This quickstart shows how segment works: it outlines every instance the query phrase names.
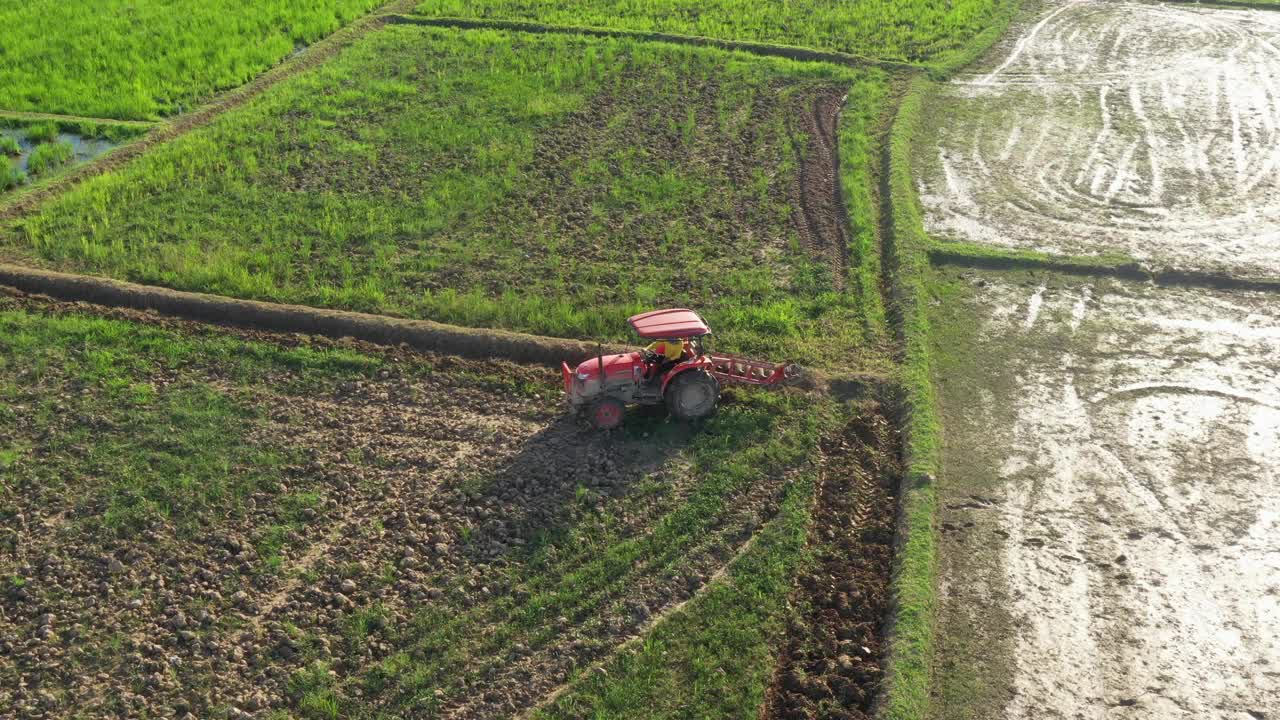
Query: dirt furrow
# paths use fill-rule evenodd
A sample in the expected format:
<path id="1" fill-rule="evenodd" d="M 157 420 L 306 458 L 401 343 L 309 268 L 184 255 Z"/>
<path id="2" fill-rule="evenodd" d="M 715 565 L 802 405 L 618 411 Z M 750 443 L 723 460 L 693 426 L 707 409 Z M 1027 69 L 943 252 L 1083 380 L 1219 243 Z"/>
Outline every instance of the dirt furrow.
<path id="1" fill-rule="evenodd" d="M 856 719 L 871 718 L 883 675 L 884 627 L 890 602 L 888 584 L 892 567 L 896 501 L 901 473 L 897 432 L 879 410 L 868 410 L 848 424 L 839 436 L 828 439 L 823 446 L 822 469 L 809 540 L 816 562 L 799 576 L 793 604 L 798 608 L 787 639 L 780 652 L 777 667 L 761 716 L 762 720 Z"/>
<path id="2" fill-rule="evenodd" d="M 803 245 L 830 268 L 833 286 L 838 290 L 844 289 L 847 274 L 850 234 L 840 183 L 839 170 L 838 125 L 840 112 L 845 98 L 838 90 L 829 89 L 814 98 L 811 108 L 798 112 L 805 142 L 794 141 L 800 165 L 792 192 L 793 223 Z"/>

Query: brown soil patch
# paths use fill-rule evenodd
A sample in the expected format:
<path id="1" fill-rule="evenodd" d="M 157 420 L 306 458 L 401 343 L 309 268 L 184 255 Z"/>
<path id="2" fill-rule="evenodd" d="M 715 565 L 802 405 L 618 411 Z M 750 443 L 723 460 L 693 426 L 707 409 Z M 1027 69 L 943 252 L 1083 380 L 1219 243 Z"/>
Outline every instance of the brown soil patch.
<path id="1" fill-rule="evenodd" d="M 254 405 L 271 407 L 270 419 L 249 432 L 248 444 L 296 449 L 299 455 L 281 469 L 280 488 L 245 497 L 238 510 L 213 525 L 182 534 L 162 518 L 128 538 L 90 529 L 55 499 L 19 488 L 12 496 L 0 566 L 4 578 L 22 577 L 22 585 L 6 582 L 0 597 L 0 703 L 22 717 L 119 716 L 220 716 L 227 707 L 250 712 L 287 706 L 285 683 L 302 665 L 306 643 L 321 643 L 321 656 L 340 651 L 349 610 L 383 601 L 394 620 L 428 591 L 401 556 L 417 551 L 424 569 L 462 552 L 454 519 L 471 510 L 458 488 L 488 463 L 507 463 L 518 473 L 528 464 L 550 465 L 546 452 L 590 446 L 600 440 L 579 430 L 546 400 L 489 389 L 473 376 L 496 369 L 489 365 L 433 357 L 435 372 L 424 376 L 408 365 L 422 365 L 427 356 L 407 353 L 375 378 L 342 383 L 307 396 L 285 392 L 293 373 L 284 370 L 249 387 L 228 386 L 213 367 L 158 368 L 150 379 L 160 392 L 194 382 L 223 388 L 227 394 L 252 392 Z M 34 311 L 84 313 L 88 307 L 19 296 L 4 303 Z M 112 310 L 104 314 L 195 332 L 226 332 L 131 311 Z M 273 527 L 287 527 L 278 570 L 259 550 Z M 299 492 L 319 498 L 300 519 L 280 498 Z M 307 338 L 238 331 L 241 338 L 311 345 Z M 400 584 L 389 587 L 379 577 L 388 558 L 401 562 Z M 549 373 L 510 366 L 515 375 L 535 382 Z M 556 498 L 525 497 L 520 507 L 542 507 Z M 393 358 L 403 350 L 361 347 Z M 67 429 L 87 422 L 69 413 Z"/>
<path id="2" fill-rule="evenodd" d="M 901 472 L 898 433 L 880 412 L 867 412 L 850 422 L 840 435 L 823 443 L 824 462 L 810 536 L 815 562 L 799 577 L 794 604 L 800 609 L 783 649 L 762 717 L 795 720 L 815 718 L 850 720 L 871 718 L 883 674 L 884 623 L 890 603 L 889 582 L 892 567 L 896 500 Z"/>
<path id="3" fill-rule="evenodd" d="M 842 196 L 839 169 L 838 123 L 845 96 L 841 90 L 830 88 L 810 100 L 811 108 L 798 111 L 799 130 L 804 133 L 805 143 L 795 140 L 796 151 L 801 163 L 792 192 L 792 206 L 799 209 L 793 216 L 795 227 L 805 247 L 816 257 L 823 258 L 831 267 L 833 284 L 838 291 L 844 288 L 849 255 L 850 230 Z"/>

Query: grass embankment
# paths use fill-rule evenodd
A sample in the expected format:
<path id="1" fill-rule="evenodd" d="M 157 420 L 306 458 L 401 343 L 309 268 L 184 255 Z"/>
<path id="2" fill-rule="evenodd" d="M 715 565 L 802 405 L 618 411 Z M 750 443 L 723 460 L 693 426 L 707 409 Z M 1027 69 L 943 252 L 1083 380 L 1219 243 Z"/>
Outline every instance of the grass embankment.
<path id="1" fill-rule="evenodd" d="M 327 0 L 245 3 L 232 0 L 97 0 L 89 12 L 83 5 L 47 0 L 32 0 L 0 7 L 0 26 L 5 28 L 6 41 L 0 48 L 0 110 L 56 113 L 118 119 L 150 119 L 188 109 L 217 90 L 238 86 L 293 52 L 299 46 L 313 42 L 381 4 L 381 0 Z"/>
<path id="2" fill-rule="evenodd" d="M 59 133 L 74 134 L 86 138 L 97 138 L 116 143 L 122 143 L 143 136 L 154 124 L 139 122 L 118 123 L 93 119 L 43 117 L 39 115 L 7 114 L 0 112 L 0 128 L 11 128 L 17 130 L 31 141 L 52 142 Z M 32 139 L 33 132 L 37 138 Z"/>
<path id="3" fill-rule="evenodd" d="M 747 3 L 740 0 L 665 0 L 643 3 L 620 0 L 553 2 L 546 0 L 428 0 L 417 5 L 417 11 L 430 16 L 527 20 L 566 25 L 583 25 L 774 43 L 838 51 L 890 60 L 917 62 L 944 61 L 963 50 L 968 42 L 982 32 L 1001 11 L 999 0 L 890 0 L 871 2 L 828 3 L 811 0 L 769 5 Z"/>
<path id="4" fill-rule="evenodd" d="M 396 26 L 366 38 L 317 71 L 292 79 L 244 107 L 110 175 L 86 182 L 0 236 L 19 260 L 189 290 L 427 318 L 457 324 L 574 337 L 623 340 L 623 319 L 631 313 L 667 304 L 690 305 L 705 311 L 724 346 L 822 365 L 883 363 L 874 276 L 871 129 L 882 113 L 884 74 L 694 48 L 624 41 Z M 848 150 L 842 170 L 852 212 L 851 264 L 840 279 L 829 260 L 800 245 L 795 227 L 793 197 L 806 140 L 802 119 L 819 95 L 850 92 L 840 139 Z"/>
<path id="5" fill-rule="evenodd" d="M 928 309 L 932 269 L 927 255 L 931 240 L 924 234 L 922 216 L 911 171 L 911 151 L 920 123 L 923 99 L 931 83 L 920 75 L 912 79 L 898 109 L 889 141 L 889 189 L 893 211 L 888 251 L 890 257 L 892 293 L 903 350 L 901 373 L 904 397 L 904 444 L 907 475 L 901 500 L 901 543 L 894 582 L 896 603 L 886 681 L 886 698 L 882 713 L 885 720 L 921 720 L 928 717 L 934 644 L 933 632 L 936 597 L 937 539 L 934 521 L 937 504 L 936 480 L 941 462 L 941 427 L 937 396 L 933 380 L 934 363 L 932 355 Z"/>

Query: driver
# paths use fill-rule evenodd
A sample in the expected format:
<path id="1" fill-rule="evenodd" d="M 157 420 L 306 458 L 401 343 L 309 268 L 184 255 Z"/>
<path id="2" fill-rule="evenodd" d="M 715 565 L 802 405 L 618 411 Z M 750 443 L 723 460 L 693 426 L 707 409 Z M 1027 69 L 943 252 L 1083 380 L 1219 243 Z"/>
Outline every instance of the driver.
<path id="1" fill-rule="evenodd" d="M 649 362 L 645 378 L 652 379 L 659 377 L 677 364 L 685 353 L 685 345 L 680 339 L 660 339 L 647 346 L 644 351 Z"/>

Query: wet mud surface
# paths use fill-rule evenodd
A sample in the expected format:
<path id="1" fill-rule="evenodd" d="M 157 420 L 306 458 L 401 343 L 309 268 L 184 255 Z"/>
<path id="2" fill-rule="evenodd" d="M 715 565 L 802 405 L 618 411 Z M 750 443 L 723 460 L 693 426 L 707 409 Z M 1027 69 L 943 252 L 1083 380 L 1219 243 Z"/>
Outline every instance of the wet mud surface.
<path id="1" fill-rule="evenodd" d="M 939 238 L 1076 255 L 1121 253 L 1156 266 L 1269 277 L 1280 276 L 1280 82 L 1280 12 L 1085 0 L 1047 3 L 1020 25 L 972 71 L 941 88 L 928 122 L 934 142 L 919 145 L 915 160 L 928 231 Z"/>
<path id="2" fill-rule="evenodd" d="M 868 411 L 848 424 L 842 434 L 824 443 L 822 472 L 809 540 L 816 562 L 800 575 L 793 602 L 800 610 L 781 652 L 762 717 L 780 720 L 858 720 L 871 717 L 883 675 L 883 625 L 889 606 L 888 582 L 892 571 L 895 509 L 901 473 L 898 436 L 890 421 L 877 411 Z"/>
<path id="3" fill-rule="evenodd" d="M 1270 295 L 1128 285 L 1109 280 L 956 272 L 965 307 L 950 316 L 951 323 L 975 323 L 952 332 L 961 346 L 945 348 L 941 382 L 947 433 L 942 491 L 942 637 L 970 639 L 973 664 L 1008 665 L 986 673 L 991 702 L 977 717 L 1027 718 L 1280 718 L 1280 310 Z"/>

